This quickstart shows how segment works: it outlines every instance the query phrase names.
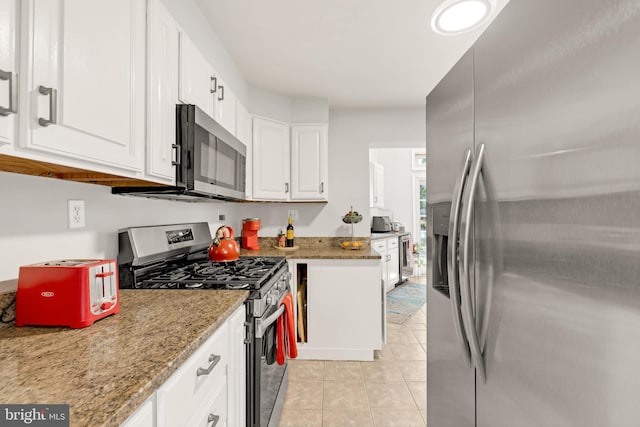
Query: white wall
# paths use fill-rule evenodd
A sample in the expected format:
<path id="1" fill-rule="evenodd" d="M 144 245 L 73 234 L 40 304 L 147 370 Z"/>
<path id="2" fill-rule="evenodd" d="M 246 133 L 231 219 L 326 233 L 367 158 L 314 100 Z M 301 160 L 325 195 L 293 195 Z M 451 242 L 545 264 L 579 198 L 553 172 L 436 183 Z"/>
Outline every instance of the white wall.
<path id="1" fill-rule="evenodd" d="M 0 194 L 2 201 L 0 208 L 0 281 L 17 278 L 19 265 L 68 258 L 117 258 L 117 229 L 133 226 L 199 221 L 208 221 L 213 228 L 217 226 L 217 208 L 223 207 L 233 226 L 240 227 L 241 221 L 237 213 L 239 205 L 226 203 L 189 203 L 149 199 L 127 196 L 112 195 L 108 187 L 23 175 L 0 172 Z M 85 200 L 86 228 L 69 229 L 67 223 L 67 202 L 71 199 Z"/>
<path id="2" fill-rule="evenodd" d="M 412 169 L 412 148 L 385 148 L 383 149 L 372 149 L 370 153 L 371 158 L 384 167 L 384 191 L 385 209 L 372 209 L 372 215 L 387 215 L 391 217 L 393 221 L 397 221 L 405 226 L 406 231 L 413 231 L 413 190 L 414 172 Z"/>

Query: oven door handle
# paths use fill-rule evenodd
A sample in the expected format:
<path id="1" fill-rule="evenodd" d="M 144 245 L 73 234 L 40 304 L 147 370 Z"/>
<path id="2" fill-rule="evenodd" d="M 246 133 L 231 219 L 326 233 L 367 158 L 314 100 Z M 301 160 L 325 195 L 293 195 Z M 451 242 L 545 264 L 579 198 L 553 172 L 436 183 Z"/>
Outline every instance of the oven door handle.
<path id="1" fill-rule="evenodd" d="M 267 328 L 277 320 L 283 313 L 285 309 L 285 305 L 280 305 L 280 307 L 272 314 L 264 319 L 256 319 L 256 329 L 255 334 L 256 338 L 262 338 Z"/>

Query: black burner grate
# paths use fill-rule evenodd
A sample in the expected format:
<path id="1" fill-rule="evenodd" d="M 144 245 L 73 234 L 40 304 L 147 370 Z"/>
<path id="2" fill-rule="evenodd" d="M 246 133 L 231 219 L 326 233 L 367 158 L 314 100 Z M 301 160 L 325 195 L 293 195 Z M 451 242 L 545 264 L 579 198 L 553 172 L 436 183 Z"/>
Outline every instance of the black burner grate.
<path id="1" fill-rule="evenodd" d="M 274 275 L 287 261 L 282 257 L 243 257 L 238 260 L 229 262 L 216 262 L 206 261 L 192 262 L 181 265 L 168 266 L 152 272 L 148 272 L 137 281 L 138 287 L 150 289 L 155 288 L 178 289 L 258 289 Z"/>

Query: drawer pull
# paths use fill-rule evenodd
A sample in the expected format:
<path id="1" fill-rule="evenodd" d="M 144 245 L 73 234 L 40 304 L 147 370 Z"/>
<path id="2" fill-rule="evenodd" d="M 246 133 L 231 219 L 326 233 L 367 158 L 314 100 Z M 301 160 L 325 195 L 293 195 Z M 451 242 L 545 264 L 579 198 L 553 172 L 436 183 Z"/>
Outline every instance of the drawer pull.
<path id="1" fill-rule="evenodd" d="M 209 414 L 207 421 L 210 423 L 212 422 L 213 423 L 211 426 L 211 427 L 215 427 L 217 425 L 220 418 L 220 416 L 216 415 L 212 414 Z"/>
<path id="2" fill-rule="evenodd" d="M 209 362 L 211 362 L 209 366 L 205 369 L 200 367 L 197 370 L 197 376 L 207 375 L 211 373 L 211 372 L 218 363 L 220 361 L 221 357 L 218 355 L 211 354 L 209 357 Z"/>

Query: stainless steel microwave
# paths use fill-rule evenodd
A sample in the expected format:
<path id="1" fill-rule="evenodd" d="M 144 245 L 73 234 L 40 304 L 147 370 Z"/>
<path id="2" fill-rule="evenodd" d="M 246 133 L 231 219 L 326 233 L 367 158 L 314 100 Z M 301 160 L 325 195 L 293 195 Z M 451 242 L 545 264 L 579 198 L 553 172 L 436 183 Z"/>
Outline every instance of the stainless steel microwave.
<path id="1" fill-rule="evenodd" d="M 136 195 L 148 197 L 194 201 L 200 201 L 206 198 L 228 200 L 244 200 L 246 195 L 246 149 L 245 145 L 207 114 L 196 106 L 188 104 L 177 104 L 176 109 L 176 142 L 173 146 L 176 151 L 176 158 L 173 163 L 176 169 L 176 186 L 140 187 L 113 187 L 111 193 Z"/>

